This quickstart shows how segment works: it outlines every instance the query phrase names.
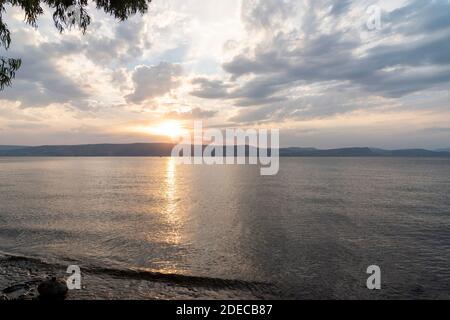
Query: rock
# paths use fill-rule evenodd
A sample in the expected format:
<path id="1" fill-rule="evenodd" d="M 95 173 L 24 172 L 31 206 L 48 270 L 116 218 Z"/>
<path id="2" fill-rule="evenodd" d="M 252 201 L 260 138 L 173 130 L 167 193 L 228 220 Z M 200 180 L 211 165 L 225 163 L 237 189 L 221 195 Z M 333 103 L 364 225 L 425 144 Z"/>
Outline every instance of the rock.
<path id="1" fill-rule="evenodd" d="M 65 300 L 68 290 L 67 286 L 66 281 L 62 279 L 58 279 L 54 277 L 50 280 L 45 281 L 38 285 L 38 291 L 40 295 L 39 298 L 45 300 Z"/>
<path id="2" fill-rule="evenodd" d="M 20 291 L 25 291 L 29 290 L 29 286 L 26 284 L 18 284 L 14 285 L 4 289 L 2 293 L 9 294 Z"/>
<path id="3" fill-rule="evenodd" d="M 23 296 L 28 295 L 32 289 L 31 288 L 28 284 L 24 283 L 25 284 L 16 284 L 2 290 L 3 295 L 0 295 L 0 300 L 21 300 Z"/>

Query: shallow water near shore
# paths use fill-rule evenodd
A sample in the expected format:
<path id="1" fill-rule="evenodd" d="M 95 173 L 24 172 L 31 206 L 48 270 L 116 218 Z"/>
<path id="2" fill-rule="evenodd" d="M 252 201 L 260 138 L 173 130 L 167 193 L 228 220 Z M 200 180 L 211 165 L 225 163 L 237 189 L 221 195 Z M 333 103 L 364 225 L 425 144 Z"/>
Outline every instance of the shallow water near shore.
<path id="1" fill-rule="evenodd" d="M 86 279 L 86 288 L 75 294 L 74 298 L 140 298 L 145 299 L 156 298 L 266 298 L 407 299 L 450 298 L 450 160 L 418 158 L 282 158 L 278 176 L 260 176 L 258 166 L 183 166 L 168 158 L 0 158 L 0 251 L 22 257 L 14 259 L 3 257 L 0 262 L 0 289 L 56 273 L 64 274 L 66 265 L 79 264 Z M 382 291 L 369 291 L 366 287 L 366 268 L 371 265 L 380 265 L 382 272 Z"/>

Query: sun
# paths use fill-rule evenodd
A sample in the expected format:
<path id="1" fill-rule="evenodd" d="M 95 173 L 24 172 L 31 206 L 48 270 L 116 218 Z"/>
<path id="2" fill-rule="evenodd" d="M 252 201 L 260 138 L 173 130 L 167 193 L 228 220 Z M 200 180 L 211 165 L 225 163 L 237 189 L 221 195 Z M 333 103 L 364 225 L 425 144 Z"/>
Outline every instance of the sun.
<path id="1" fill-rule="evenodd" d="M 183 126 L 179 121 L 166 121 L 161 123 L 154 126 L 148 128 L 149 133 L 150 133 L 154 135 L 170 137 L 170 138 L 175 139 L 180 137 L 186 133 L 186 129 Z"/>

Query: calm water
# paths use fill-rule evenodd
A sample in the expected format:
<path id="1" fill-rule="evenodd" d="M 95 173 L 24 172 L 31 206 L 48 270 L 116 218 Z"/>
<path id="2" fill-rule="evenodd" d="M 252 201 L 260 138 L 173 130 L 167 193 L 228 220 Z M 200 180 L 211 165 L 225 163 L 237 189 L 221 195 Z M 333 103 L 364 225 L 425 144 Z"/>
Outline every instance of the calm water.
<path id="1" fill-rule="evenodd" d="M 257 166 L 182 166 L 167 158 L 0 158 L 0 251 L 35 256 L 45 259 L 63 261 L 78 261 L 82 264 L 123 268 L 143 268 L 158 272 L 248 281 L 272 282 L 280 291 L 280 297 L 303 298 L 450 298 L 450 159 L 340 158 L 281 158 L 279 175 L 272 177 L 261 177 Z M 382 291 L 373 292 L 366 289 L 366 268 L 374 263 L 382 268 Z"/>

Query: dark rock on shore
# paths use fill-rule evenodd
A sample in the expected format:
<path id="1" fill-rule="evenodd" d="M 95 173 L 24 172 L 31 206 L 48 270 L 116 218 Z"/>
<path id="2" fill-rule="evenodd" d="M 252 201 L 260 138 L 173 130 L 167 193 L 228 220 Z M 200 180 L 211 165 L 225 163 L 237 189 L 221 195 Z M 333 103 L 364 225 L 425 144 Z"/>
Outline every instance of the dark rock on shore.
<path id="1" fill-rule="evenodd" d="M 19 291 L 25 291 L 29 290 L 29 285 L 25 284 L 18 284 L 14 285 L 4 289 L 2 293 L 9 294 Z"/>
<path id="2" fill-rule="evenodd" d="M 32 283 L 30 282 L 31 283 L 16 284 L 1 290 L 0 296 L 0 300 L 29 300 L 33 299 L 34 293 L 33 294 L 34 289 Z"/>
<path id="3" fill-rule="evenodd" d="M 66 298 L 68 291 L 66 281 L 62 279 L 58 279 L 54 277 L 50 280 L 45 281 L 38 285 L 38 289 L 39 295 L 39 299 L 46 300 L 63 300 Z"/>

